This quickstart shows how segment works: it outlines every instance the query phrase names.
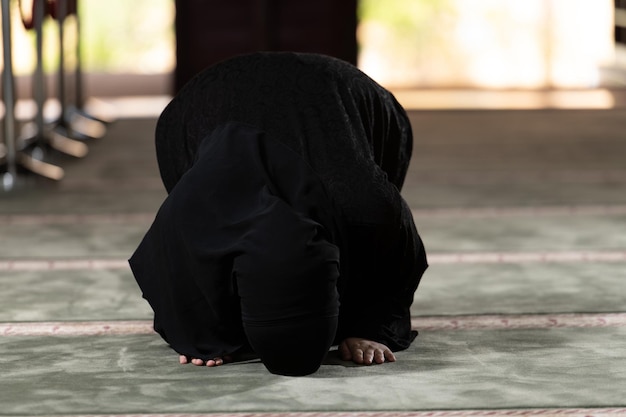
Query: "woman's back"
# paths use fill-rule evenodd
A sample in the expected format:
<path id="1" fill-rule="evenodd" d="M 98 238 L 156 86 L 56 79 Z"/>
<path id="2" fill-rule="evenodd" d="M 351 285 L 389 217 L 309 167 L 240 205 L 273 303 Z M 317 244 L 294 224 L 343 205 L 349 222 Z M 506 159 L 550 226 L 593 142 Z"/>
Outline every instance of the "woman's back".
<path id="1" fill-rule="evenodd" d="M 384 217 L 389 202 L 394 200 L 388 189 L 390 181 L 398 190 L 402 185 L 412 149 L 412 137 L 410 125 L 404 111 L 391 94 L 353 66 L 337 59 L 311 54 L 281 53 L 256 53 L 235 58 L 216 65 L 199 74 L 183 88 L 161 115 L 156 132 L 157 154 L 162 177 L 168 192 L 192 165 L 200 142 L 218 126 L 231 122 L 239 122 L 255 127 L 293 150 L 309 164 L 325 185 L 333 201 L 349 217 L 368 222 L 377 221 L 373 216 Z M 369 217 L 359 209 L 365 205 L 371 208 L 372 213 Z"/>

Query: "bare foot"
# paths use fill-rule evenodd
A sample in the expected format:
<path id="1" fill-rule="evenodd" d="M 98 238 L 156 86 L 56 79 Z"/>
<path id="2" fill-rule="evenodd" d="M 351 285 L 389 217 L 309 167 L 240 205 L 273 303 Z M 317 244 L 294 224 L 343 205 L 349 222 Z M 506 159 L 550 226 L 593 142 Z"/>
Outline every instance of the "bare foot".
<path id="1" fill-rule="evenodd" d="M 179 364 L 186 364 L 191 363 L 197 366 L 205 366 L 209 367 L 220 366 L 233 360 L 231 356 L 218 357 L 205 361 L 201 359 L 195 358 L 190 358 L 185 355 L 179 355 Z"/>
<path id="2" fill-rule="evenodd" d="M 342 341 L 339 346 L 339 352 L 342 360 L 350 361 L 350 360 L 358 364 L 370 365 L 374 363 L 381 364 L 385 362 L 395 362 L 396 358 L 392 351 L 385 345 L 380 343 L 361 338 L 351 337 Z"/>

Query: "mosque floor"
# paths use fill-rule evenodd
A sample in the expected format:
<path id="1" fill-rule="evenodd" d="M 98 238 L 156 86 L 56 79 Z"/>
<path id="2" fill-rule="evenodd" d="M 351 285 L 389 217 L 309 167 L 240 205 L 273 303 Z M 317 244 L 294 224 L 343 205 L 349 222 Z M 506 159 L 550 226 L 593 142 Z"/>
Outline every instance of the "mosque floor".
<path id="1" fill-rule="evenodd" d="M 596 110 L 540 110 L 410 111 L 415 140 L 413 161 L 403 190 L 429 252 L 430 266 L 415 296 L 412 321 L 420 333 L 414 344 L 393 363 L 364 367 L 341 361 L 333 350 L 317 374 L 295 378 L 270 375 L 256 359 L 213 368 L 178 365 L 178 358 L 150 328 L 150 311 L 134 282 L 126 261 L 147 229 L 165 195 L 158 174 L 153 147 L 154 117 L 121 119 L 109 126 L 106 137 L 89 142 L 90 155 L 80 160 L 57 157 L 67 176 L 57 184 L 30 178 L 14 191 L 0 196 L 0 416 L 121 415 L 204 415 L 278 417 L 313 416 L 331 417 L 522 416 L 626 416 L 626 109 Z"/>

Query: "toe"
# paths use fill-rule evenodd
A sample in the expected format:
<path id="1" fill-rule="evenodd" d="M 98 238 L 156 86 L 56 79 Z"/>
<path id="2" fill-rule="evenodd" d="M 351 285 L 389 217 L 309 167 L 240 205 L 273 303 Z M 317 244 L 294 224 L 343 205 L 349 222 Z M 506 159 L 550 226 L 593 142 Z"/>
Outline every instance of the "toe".
<path id="1" fill-rule="evenodd" d="M 339 352 L 341 359 L 345 361 L 349 361 L 352 359 L 352 355 L 350 350 L 346 344 L 342 342 L 339 346 Z"/>
<path id="2" fill-rule="evenodd" d="M 369 349 L 364 353 L 363 358 L 363 363 L 367 365 L 369 365 L 373 363 L 374 355 L 374 351 Z"/>
<path id="3" fill-rule="evenodd" d="M 206 366 L 210 367 L 219 366 L 223 364 L 224 362 L 222 358 L 217 358 L 208 360 L 207 359 Z"/>
<path id="4" fill-rule="evenodd" d="M 355 363 L 359 364 L 363 364 L 364 362 L 364 354 L 362 350 L 360 349 L 355 349 L 352 355 L 352 359 Z"/>
<path id="5" fill-rule="evenodd" d="M 374 354 L 374 362 L 378 363 L 376 364 L 381 364 L 385 362 L 385 358 L 384 354 L 382 350 L 376 350 Z"/>

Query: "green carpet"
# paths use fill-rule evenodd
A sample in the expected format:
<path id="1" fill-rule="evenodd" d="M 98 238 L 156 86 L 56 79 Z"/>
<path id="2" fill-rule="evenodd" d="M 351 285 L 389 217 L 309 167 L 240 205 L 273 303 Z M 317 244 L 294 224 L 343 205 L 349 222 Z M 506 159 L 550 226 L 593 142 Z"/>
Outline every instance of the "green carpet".
<path id="1" fill-rule="evenodd" d="M 38 271 L 4 272 L 0 275 L 0 306 L 0 322 L 21 321 L 60 321 L 83 320 L 97 320 L 152 319 L 151 311 L 147 303 L 141 297 L 141 293 L 129 270 L 100 270 L 96 271 Z"/>
<path id="2" fill-rule="evenodd" d="M 470 417 L 472 410 L 527 408 L 531 409 L 610 408 L 625 413 L 626 401 L 626 325 L 603 326 L 601 316 L 592 327 L 576 326 L 576 316 L 564 327 L 554 323 L 523 329 L 483 328 L 476 330 L 422 330 L 415 343 L 393 363 L 364 368 L 340 361 L 333 351 L 319 372 L 303 379 L 271 376 L 258 361 L 240 362 L 213 369 L 178 365 L 176 355 L 154 334 L 83 336 L 77 322 L 96 321 L 113 325 L 119 320 L 150 321 L 150 311 L 123 261 L 129 257 L 143 235 L 165 195 L 158 176 L 153 147 L 154 119 L 120 120 L 110 127 L 105 138 L 89 143 L 90 153 L 85 160 L 58 159 L 66 169 L 66 178 L 57 184 L 29 178 L 20 189 L 0 197 L 0 328 L 27 328 L 27 322 L 47 322 L 80 332 L 73 336 L 55 336 L 0 334 L 0 415 L 171 414 L 232 412 L 387 411 L 451 410 Z M 620 110 L 600 111 L 524 111 L 410 112 L 415 138 L 414 156 L 403 193 L 417 214 L 416 222 L 433 260 L 414 299 L 413 317 L 461 320 L 467 315 L 501 315 L 501 321 L 528 314 L 585 313 L 626 313 L 626 261 L 573 260 L 565 262 L 516 261 L 463 263 L 442 258 L 441 254 L 626 252 L 626 216 L 623 210 L 594 213 L 542 212 L 549 207 L 622 207 L 626 202 L 626 112 Z M 85 267 L 79 261 L 102 259 L 120 262 L 109 268 Z M 430 209 L 461 209 L 444 215 L 428 215 Z M 506 215 L 489 215 L 490 207 L 510 210 Z M 485 209 L 482 216 L 470 216 L 462 210 Z M 69 266 L 58 268 L 57 261 L 69 261 Z M 539 210 L 518 212 L 518 208 Z"/>
<path id="3" fill-rule="evenodd" d="M 398 354 L 398 362 L 381 366 L 359 367 L 340 361 L 333 352 L 319 372 L 310 377 L 294 378 L 270 375 L 258 361 L 237 363 L 217 368 L 181 366 L 156 336 L 5 338 L 0 341 L 0 355 L 5 364 L 0 379 L 0 402 L 5 410 L 18 414 L 186 413 L 240 411 L 329 411 L 505 408 L 626 406 L 623 388 L 626 384 L 626 356 L 626 329 L 575 329 L 429 332 L 420 335 L 411 349 Z"/>

